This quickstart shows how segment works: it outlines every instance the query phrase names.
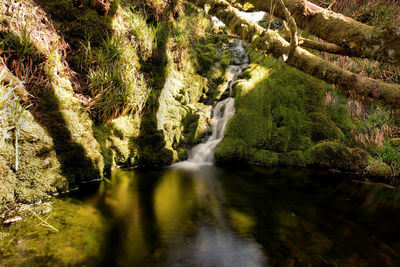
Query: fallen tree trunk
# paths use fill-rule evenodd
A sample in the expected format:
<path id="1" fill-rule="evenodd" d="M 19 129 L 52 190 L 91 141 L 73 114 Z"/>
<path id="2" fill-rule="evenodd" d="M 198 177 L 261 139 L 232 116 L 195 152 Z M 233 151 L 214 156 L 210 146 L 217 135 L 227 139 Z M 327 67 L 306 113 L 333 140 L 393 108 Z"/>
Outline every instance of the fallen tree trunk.
<path id="1" fill-rule="evenodd" d="M 208 11 L 209 14 L 217 17 L 244 40 L 248 41 L 260 49 L 263 50 L 277 58 L 285 58 L 291 53 L 290 57 L 286 59 L 286 63 L 297 68 L 305 73 L 310 74 L 329 83 L 338 85 L 348 90 L 353 90 L 361 95 L 381 100 L 395 107 L 400 107 L 400 85 L 384 83 L 384 82 L 359 75 L 343 69 L 310 53 L 304 49 L 297 47 L 291 52 L 291 45 L 275 31 L 265 29 L 258 25 L 248 20 L 241 15 L 239 10 L 233 7 L 226 0 L 188 0 L 202 9 L 206 3 L 210 7 Z"/>
<path id="2" fill-rule="evenodd" d="M 316 50 L 333 54 L 343 55 L 347 55 L 347 50 L 341 47 L 331 43 L 321 42 L 316 41 L 301 37 L 297 37 L 299 38 L 299 46 Z M 283 36 L 286 41 L 290 42 L 290 36 Z"/>
<path id="3" fill-rule="evenodd" d="M 400 66 L 400 29 L 382 29 L 363 24 L 343 15 L 322 8 L 306 0 L 297 1 L 293 0 L 283 0 L 285 5 L 295 20 L 297 25 L 314 35 L 342 47 L 351 53 L 346 55 L 371 58 L 395 64 Z M 271 4 L 274 0 L 228 0 L 231 2 L 251 3 L 257 10 L 270 12 Z M 281 5 L 275 5 L 274 15 L 286 20 L 285 12 Z"/>

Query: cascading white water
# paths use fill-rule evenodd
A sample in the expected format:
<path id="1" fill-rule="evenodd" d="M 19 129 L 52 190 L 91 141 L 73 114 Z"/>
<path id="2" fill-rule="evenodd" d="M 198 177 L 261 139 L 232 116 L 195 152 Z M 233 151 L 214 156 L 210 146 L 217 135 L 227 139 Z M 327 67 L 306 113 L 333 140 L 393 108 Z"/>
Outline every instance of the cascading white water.
<path id="1" fill-rule="evenodd" d="M 212 131 L 212 135 L 207 138 L 204 142 L 199 144 L 193 148 L 190 152 L 188 161 L 199 163 L 212 163 L 213 159 L 213 154 L 215 149 L 223 139 L 224 134 L 228 121 L 232 118 L 236 111 L 234 105 L 234 98 L 227 98 L 216 105 L 213 111 L 211 123 Z"/>
<path id="2" fill-rule="evenodd" d="M 206 138 L 203 142 L 195 146 L 189 153 L 189 160 L 173 165 L 178 167 L 198 165 L 212 165 L 214 158 L 214 151 L 223 139 L 226 127 L 229 121 L 234 115 L 236 111 L 234 105 L 234 98 L 230 97 L 221 101 L 214 107 L 211 118 L 211 130 L 212 134 Z M 241 73 L 244 68 L 248 66 L 249 60 L 246 53 L 246 48 L 243 41 L 234 41 L 231 46 L 230 49 L 232 53 L 232 59 L 230 64 L 227 69 L 229 80 L 226 90 L 229 94 L 231 93 L 233 84 Z"/>

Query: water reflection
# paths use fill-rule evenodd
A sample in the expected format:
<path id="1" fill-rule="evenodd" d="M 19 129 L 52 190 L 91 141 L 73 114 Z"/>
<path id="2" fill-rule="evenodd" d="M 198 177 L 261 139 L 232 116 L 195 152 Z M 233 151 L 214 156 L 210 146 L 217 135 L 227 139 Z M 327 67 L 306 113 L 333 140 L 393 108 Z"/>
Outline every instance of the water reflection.
<path id="1" fill-rule="evenodd" d="M 223 191 L 217 179 L 217 170 L 212 167 L 204 168 L 200 171 L 187 171 L 170 169 L 164 172 L 144 173 L 119 170 L 114 173 L 110 183 L 103 188 L 101 206 L 106 207 L 105 211 L 109 217 L 109 223 L 111 227 L 108 244 L 113 245 L 105 248 L 109 256 L 104 259 L 103 265 L 108 265 L 117 262 L 119 266 L 130 266 L 134 264 L 164 265 L 179 266 L 265 266 L 265 258 L 259 245 L 250 239 L 241 236 L 231 229 L 229 218 L 224 210 L 224 200 Z M 148 179 L 153 179 L 150 187 Z"/>
<path id="2" fill-rule="evenodd" d="M 101 183 L 99 192 L 79 198 L 73 198 L 54 201 L 52 213 L 49 223 L 61 231 L 56 233 L 37 225 L 38 221 L 25 220 L 6 229 L 0 225 L 0 266 L 44 266 L 209 266 L 400 266 L 400 233 L 399 190 L 380 184 L 354 181 L 348 176 L 333 176 L 325 173 L 303 170 L 228 169 L 222 170 L 207 166 L 194 170 L 177 169 L 124 171 L 116 169 L 109 182 Z"/>
<path id="3" fill-rule="evenodd" d="M 243 211 L 247 214 L 254 214 L 258 221 L 253 230 L 253 235 L 262 246 L 268 258 L 268 264 L 275 266 L 319 266 L 323 265 L 336 266 L 376 266 L 380 265 L 389 266 L 398 266 L 400 262 L 400 238 L 396 235 L 400 232 L 398 204 L 399 191 L 373 184 L 367 185 L 353 182 L 347 177 L 332 176 L 325 173 L 315 173 L 304 170 L 297 172 L 289 170 L 268 171 L 260 169 L 252 172 L 229 173 L 229 179 L 222 179 L 228 201 L 235 204 L 236 209 Z M 247 180 L 243 180 L 247 173 Z"/>

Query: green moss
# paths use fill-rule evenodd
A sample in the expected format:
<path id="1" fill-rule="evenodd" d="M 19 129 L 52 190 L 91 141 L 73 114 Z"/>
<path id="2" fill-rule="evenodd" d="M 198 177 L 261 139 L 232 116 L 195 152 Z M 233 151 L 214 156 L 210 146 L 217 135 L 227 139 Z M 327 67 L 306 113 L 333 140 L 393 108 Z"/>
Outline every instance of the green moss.
<path id="1" fill-rule="evenodd" d="M 241 150 L 225 149 L 224 145 L 231 145 L 236 140 L 241 140 L 250 152 L 243 159 L 250 161 L 254 153 L 265 153 L 262 151 L 270 151 L 290 156 L 281 156 L 282 164 L 306 165 L 310 161 L 308 157 L 292 151 L 305 151 L 311 147 L 314 142 L 322 139 L 316 134 L 317 130 L 324 131 L 320 125 L 328 121 L 331 127 L 323 133 L 334 139 L 343 139 L 343 132 L 331 121 L 326 113 L 323 101 L 323 96 L 330 87 L 322 82 L 295 69 L 290 67 L 271 57 L 265 57 L 263 53 L 258 52 L 249 48 L 248 52 L 251 63 L 241 76 L 241 79 L 236 82 L 234 89 L 236 114 L 229 123 L 225 135 L 225 139 L 229 138 L 230 142 L 222 142 L 216 153 L 228 150 L 234 153 L 241 153 Z M 224 161 L 222 156 L 228 153 L 220 153 L 220 160 Z M 240 154 L 231 156 L 241 158 Z M 276 163 L 275 158 L 271 162 Z M 334 132 L 330 132 L 333 128 Z"/>
<path id="2" fill-rule="evenodd" d="M 327 106 L 327 111 L 331 119 L 342 131 L 346 136 L 347 137 L 351 137 L 351 131 L 354 127 L 354 124 L 352 120 L 348 105 L 340 103 L 335 103 Z"/>
<path id="3" fill-rule="evenodd" d="M 0 188 L 0 212 L 6 209 L 7 206 L 10 206 L 15 203 L 15 200 L 14 191 L 16 187 L 16 177 L 14 173 L 12 171 L 7 165 L 7 161 L 2 157 L 0 157 L 0 181 L 2 186 Z"/>
<path id="4" fill-rule="evenodd" d="M 77 183 L 78 181 L 91 180 L 97 178 L 102 177 L 104 165 L 102 156 L 99 152 L 99 145 L 93 135 L 92 126 L 92 122 L 77 99 L 73 95 L 72 89 L 70 83 L 68 88 L 55 83 L 48 94 L 41 94 L 39 107 L 44 114 L 47 114 L 51 117 L 42 124 L 53 140 L 57 156 L 62 165 L 63 173 L 70 179 L 71 183 Z"/>
<path id="5" fill-rule="evenodd" d="M 227 68 L 231 61 L 232 56 L 232 52 L 230 50 L 226 49 L 227 50 L 223 50 L 222 55 L 220 59 L 220 64 L 222 69 L 225 70 Z"/>
<path id="6" fill-rule="evenodd" d="M 313 163 L 324 167 L 344 169 L 354 170 L 358 170 L 364 168 L 367 163 L 367 152 L 361 149 L 357 148 L 351 149 L 341 143 L 337 142 L 330 142 L 322 142 L 316 145 L 312 148 L 310 152 Z"/>
<path id="7" fill-rule="evenodd" d="M 219 56 L 218 49 L 220 48 L 221 44 L 215 37 L 213 40 L 209 39 L 213 37 L 209 37 L 208 39 L 206 38 L 200 41 L 197 45 L 194 50 L 193 59 L 195 60 L 196 64 L 196 68 L 199 74 L 202 75 L 206 76 L 207 73 L 215 63 L 219 60 Z"/>
<path id="8" fill-rule="evenodd" d="M 252 164 L 257 165 L 266 166 L 270 167 L 271 166 L 277 165 L 279 161 L 278 153 L 272 151 L 266 150 L 264 150 L 252 149 L 247 157 L 247 161 Z"/>
<path id="9" fill-rule="evenodd" d="M 248 148 L 246 145 L 246 143 L 242 140 L 238 138 L 224 137 L 220 145 L 216 150 L 214 154 L 214 157 L 217 163 L 222 163 L 240 161 L 246 161 L 246 152 Z"/>
<path id="10" fill-rule="evenodd" d="M 15 171 L 15 148 L 13 142 L 9 141 L 4 144 L 0 149 L 0 182 L 2 185 L 0 191 L 0 213 L 4 209 L 9 209 L 17 202 L 30 203 L 38 201 L 57 191 L 65 191 L 71 186 L 73 181 L 68 179 L 62 171 L 61 165 L 52 138 L 46 133 L 45 129 L 35 122 L 33 116 L 28 112 L 24 112 L 24 122 L 22 126 L 22 133 L 20 137 L 18 153 L 19 155 L 19 168 Z"/>
<path id="11" fill-rule="evenodd" d="M 140 128 L 141 118 L 137 114 L 136 116 L 124 116 L 114 120 L 109 125 L 101 125 L 93 127 L 94 134 L 100 145 L 101 152 L 105 163 L 105 171 L 108 175 L 115 166 L 122 166 L 130 167 L 136 165 L 139 151 L 138 145 L 136 141 L 140 134 Z"/>
<path id="12" fill-rule="evenodd" d="M 314 112 L 309 114 L 309 116 L 312 121 L 312 126 L 311 131 L 312 139 L 316 141 L 325 140 L 344 140 L 344 137 L 345 138 L 343 133 L 337 125 L 329 118 L 327 114 L 325 114 L 318 112 Z"/>
<path id="13" fill-rule="evenodd" d="M 303 167 L 309 165 L 311 162 L 310 154 L 308 151 L 302 152 L 304 151 L 292 151 L 288 153 L 283 153 L 279 155 L 279 160 L 280 164 L 286 165 L 289 166 L 299 166 Z"/>
<path id="14" fill-rule="evenodd" d="M 388 178 L 392 176 L 392 169 L 388 165 L 383 162 L 377 160 L 367 166 L 366 171 L 368 175 L 373 176 L 380 177 L 384 177 Z"/>
<path id="15" fill-rule="evenodd" d="M 170 164 L 174 159 L 178 155 L 174 155 L 174 150 L 167 146 L 164 135 L 163 131 L 157 128 L 156 123 L 156 119 L 154 118 L 154 114 L 147 114 L 142 117 L 140 127 L 140 135 L 135 141 L 138 145 L 139 150 L 138 153 L 138 164 L 146 166 L 166 166 Z"/>
<path id="16" fill-rule="evenodd" d="M 194 143 L 199 137 L 198 125 L 201 125 L 200 118 L 201 116 L 197 112 L 196 104 L 201 98 L 204 88 L 204 81 L 202 77 L 196 74 L 177 72 L 176 70 L 172 69 L 166 77 L 166 81 L 159 98 L 159 107 L 157 111 L 157 129 L 162 130 L 165 137 L 166 145 L 169 149 L 176 149 L 183 140 L 183 132 L 187 132 L 187 138 L 189 143 Z"/>
<path id="17" fill-rule="evenodd" d="M 219 162 L 238 160 L 259 164 L 263 162 L 268 166 L 278 164 L 282 164 L 290 166 L 305 166 L 312 164 L 332 168 L 359 170 L 366 167 L 367 152 L 358 148 L 350 148 L 343 144 L 351 135 L 350 131 L 353 125 L 348 107 L 341 101 L 335 101 L 327 106 L 324 102 L 325 93 L 333 89 L 325 83 L 288 66 L 272 57 L 267 57 L 250 47 L 248 53 L 251 63 L 234 87 L 235 105 L 238 111 L 228 124 L 224 139 L 216 152 L 216 157 Z M 330 142 L 318 143 L 322 140 L 330 140 Z"/>
<path id="18" fill-rule="evenodd" d="M 101 247 L 106 231 L 103 220 L 99 211 L 92 207 L 76 201 L 68 199 L 60 200 L 55 199 L 50 203 L 44 203 L 44 209 L 51 210 L 49 214 L 41 214 L 45 211 L 39 206 L 31 206 L 29 209 L 33 211 L 44 219 L 49 216 L 47 222 L 60 231 L 56 232 L 40 224 L 41 221 L 25 208 L 22 221 L 7 228 L 6 235 L 3 234 L 4 228 L 0 225 L 0 234 L 2 234 L 0 240 L 0 253 L 2 256 L 2 264 L 9 265 L 15 265 L 36 266 L 40 265 L 63 266 L 92 265 L 99 265 L 97 257 L 101 251 Z"/>
<path id="19" fill-rule="evenodd" d="M 182 148 L 178 149 L 178 154 L 179 160 L 183 161 L 188 159 L 188 154 L 187 150 L 186 150 Z"/>
<path id="20" fill-rule="evenodd" d="M 400 149 L 400 138 L 391 138 L 387 140 L 390 142 L 391 146 L 398 149 L 399 147 Z"/>
<path id="21" fill-rule="evenodd" d="M 192 146 L 200 142 L 206 135 L 209 130 L 209 117 L 211 112 L 211 108 L 212 107 L 200 104 L 196 104 L 196 110 L 190 110 L 185 116 L 183 120 L 183 126 L 184 128 L 182 134 L 182 138 L 181 142 L 186 145 Z"/>
<path id="22" fill-rule="evenodd" d="M 236 115 L 230 122 L 224 136 L 242 140 L 251 147 L 262 147 L 267 145 L 268 139 L 268 132 L 271 128 L 271 120 L 255 111 L 252 111 L 247 109 L 243 110 L 239 108 Z M 240 131 L 237 130 L 240 129 Z"/>
<path id="23" fill-rule="evenodd" d="M 191 58 L 197 73 L 208 79 L 208 87 L 210 88 L 213 95 L 213 101 L 217 101 L 227 87 L 227 75 L 226 70 L 231 61 L 232 55 L 231 51 L 224 44 L 222 40 L 214 36 L 211 35 L 204 38 L 200 39 L 195 48 L 191 52 Z"/>
<path id="24" fill-rule="evenodd" d="M 83 0 L 84 7 L 80 9 L 73 7 L 70 0 L 53 1 L 47 0 L 42 1 L 42 6 L 47 13 L 51 16 L 53 22 L 57 29 L 59 29 L 68 42 L 73 48 L 77 48 L 81 46 L 80 41 L 86 39 L 88 34 L 89 34 L 94 45 L 101 43 L 106 31 L 110 30 L 110 26 L 112 21 L 112 16 L 100 16 L 92 7 L 89 0 Z"/>

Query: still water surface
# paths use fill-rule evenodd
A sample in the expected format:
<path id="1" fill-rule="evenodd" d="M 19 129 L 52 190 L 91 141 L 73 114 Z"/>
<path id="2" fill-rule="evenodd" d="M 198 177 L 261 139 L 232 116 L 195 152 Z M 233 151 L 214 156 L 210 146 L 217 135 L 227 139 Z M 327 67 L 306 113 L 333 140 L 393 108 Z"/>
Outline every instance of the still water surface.
<path id="1" fill-rule="evenodd" d="M 26 231 L 30 226 L 23 222 L 8 229 L 16 237 L 11 241 L 12 247 L 2 255 L 3 264 L 41 265 L 134 266 L 400 266 L 400 230 L 399 191 L 379 184 L 367 184 L 353 181 L 348 177 L 335 176 L 310 170 L 220 169 L 210 166 L 203 166 L 195 170 L 166 169 L 160 170 L 115 170 L 109 182 L 103 182 L 95 192 L 54 201 L 49 222 L 61 231 L 57 233 L 40 225 Z"/>

